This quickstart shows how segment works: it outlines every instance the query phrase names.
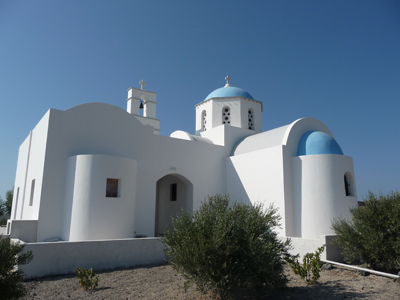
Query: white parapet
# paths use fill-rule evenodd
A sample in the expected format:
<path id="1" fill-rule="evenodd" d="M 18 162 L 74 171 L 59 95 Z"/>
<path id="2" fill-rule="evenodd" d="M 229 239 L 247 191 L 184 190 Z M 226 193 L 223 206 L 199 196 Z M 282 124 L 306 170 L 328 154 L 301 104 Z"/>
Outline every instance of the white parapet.
<path id="1" fill-rule="evenodd" d="M 157 238 L 142 238 L 138 239 L 101 240 L 93 241 L 69 242 L 37 243 L 29 243 L 25 244 L 24 251 L 33 251 L 33 259 L 29 264 L 17 266 L 21 271 L 22 269 L 28 278 L 62 274 L 73 273 L 76 268 L 93 268 L 94 270 L 107 269 L 111 269 L 119 267 L 125 267 L 148 264 L 157 264 L 165 262 L 166 257 L 163 250 L 164 244 Z"/>

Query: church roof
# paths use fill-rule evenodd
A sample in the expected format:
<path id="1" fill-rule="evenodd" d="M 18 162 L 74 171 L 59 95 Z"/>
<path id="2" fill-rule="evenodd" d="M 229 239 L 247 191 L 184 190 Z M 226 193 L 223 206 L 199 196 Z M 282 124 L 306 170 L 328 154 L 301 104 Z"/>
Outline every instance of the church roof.
<path id="1" fill-rule="evenodd" d="M 312 118 L 303 118 L 295 121 L 290 124 L 264 132 L 255 134 L 247 137 L 240 141 L 234 149 L 232 155 L 238 155 L 281 145 L 284 145 L 292 156 L 296 156 L 320 154 L 335 154 L 344 155 L 342 150 L 334 138 L 328 127 L 319 120 Z"/>
<path id="2" fill-rule="evenodd" d="M 305 155 L 326 154 L 334 154 L 343 155 L 342 150 L 337 142 L 332 137 L 325 133 L 318 131 L 309 131 L 304 133 L 300 140 L 297 152 L 297 156 Z"/>
<path id="3" fill-rule="evenodd" d="M 290 126 L 290 124 L 278 128 L 246 137 L 237 145 L 233 152 L 234 155 L 238 155 L 263 149 L 277 146 L 278 145 L 282 145 L 284 142 L 284 137 L 286 132 Z"/>
<path id="4" fill-rule="evenodd" d="M 217 89 L 212 92 L 206 97 L 204 101 L 205 101 L 211 98 L 228 97 L 243 97 L 255 100 L 254 99 L 248 92 L 240 88 L 231 86 L 224 86 L 224 87 Z"/>

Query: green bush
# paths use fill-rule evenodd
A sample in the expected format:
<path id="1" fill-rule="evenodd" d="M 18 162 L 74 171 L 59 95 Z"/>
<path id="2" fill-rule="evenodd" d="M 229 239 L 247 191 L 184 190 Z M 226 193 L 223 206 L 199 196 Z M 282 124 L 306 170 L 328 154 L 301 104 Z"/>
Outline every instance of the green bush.
<path id="1" fill-rule="evenodd" d="M 358 258 L 364 263 L 369 264 L 371 268 L 389 271 L 395 271 L 400 269 L 400 192 L 392 192 L 387 195 L 375 195 L 370 191 L 364 201 L 365 205 L 350 209 L 352 217 L 352 221 L 347 220 L 340 218 L 333 220 L 332 227 L 337 236 L 334 238 L 334 242 L 342 247 L 345 260 L 350 263 Z"/>
<path id="2" fill-rule="evenodd" d="M 320 256 L 324 249 L 325 245 L 321 246 L 313 253 L 307 253 L 303 258 L 303 265 L 300 264 L 297 258 L 295 258 L 291 261 L 289 261 L 289 264 L 294 273 L 299 276 L 309 284 L 317 284 L 317 280 L 320 278 L 321 264 Z"/>
<path id="3" fill-rule="evenodd" d="M 83 268 L 79 268 L 75 269 L 75 274 L 76 272 L 81 287 L 86 291 L 89 289 L 95 289 L 98 285 L 98 281 L 99 281 L 98 277 L 95 273 L 92 268 L 88 270 Z"/>
<path id="4" fill-rule="evenodd" d="M 2 240 L 0 235 L 0 299 L 17 299 L 25 295 L 26 291 L 24 287 L 21 282 L 23 281 L 23 272 L 20 270 L 15 270 L 16 265 L 26 264 L 30 262 L 33 256 L 31 251 L 20 254 L 24 247 L 26 245 L 20 244 L 11 243 L 9 238 L 3 239 Z"/>
<path id="5" fill-rule="evenodd" d="M 221 299 L 235 298 L 241 291 L 254 292 L 258 287 L 266 286 L 280 288 L 285 287 L 287 280 L 284 274 L 285 259 L 289 258 L 290 240 L 281 243 L 273 229 L 279 225 L 280 218 L 272 206 L 265 211 L 261 205 L 246 205 L 242 203 L 236 203 L 230 204 L 227 196 L 216 195 L 207 199 L 196 212 L 185 212 L 173 219 L 174 230 L 166 230 L 165 235 L 162 239 L 166 246 L 165 252 L 171 265 L 186 279 L 185 288 L 191 285 L 195 285 L 197 289 L 203 293 L 209 291 L 220 294 Z"/>

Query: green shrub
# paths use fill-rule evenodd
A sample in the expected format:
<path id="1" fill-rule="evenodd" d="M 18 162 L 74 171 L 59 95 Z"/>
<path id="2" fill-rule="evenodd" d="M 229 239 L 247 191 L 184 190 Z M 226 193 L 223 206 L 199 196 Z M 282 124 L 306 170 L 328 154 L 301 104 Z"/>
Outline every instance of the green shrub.
<path id="1" fill-rule="evenodd" d="M 364 201 L 365 205 L 350 209 L 352 217 L 352 221 L 347 220 L 340 218 L 333 220 L 332 227 L 337 236 L 332 241 L 342 247 L 345 260 L 351 264 L 357 257 L 364 263 L 369 264 L 371 268 L 389 271 L 400 270 L 400 192 L 392 192 L 387 195 L 375 195 L 370 191 Z"/>
<path id="2" fill-rule="evenodd" d="M 89 289 L 95 289 L 98 285 L 98 281 L 99 281 L 98 277 L 95 273 L 92 268 L 88 270 L 83 268 L 79 268 L 75 269 L 75 274 L 76 272 L 81 287 L 86 291 Z"/>
<path id="3" fill-rule="evenodd" d="M 15 270 L 16 265 L 26 264 L 30 262 L 33 257 L 32 252 L 30 251 L 21 254 L 21 251 L 24 249 L 25 245 L 21 244 L 11 243 L 9 238 L 3 239 L 0 235 L 0 299 L 18 299 L 26 294 L 26 290 L 22 284 L 23 278 L 24 273 L 20 270 Z"/>
<path id="4" fill-rule="evenodd" d="M 246 205 L 242 203 L 229 204 L 229 200 L 227 196 L 216 195 L 207 199 L 196 212 L 185 212 L 173 219 L 174 230 L 166 230 L 165 235 L 162 239 L 166 246 L 165 252 L 171 265 L 186 279 L 185 288 L 191 285 L 195 285 L 197 289 L 203 293 L 209 291 L 220 294 L 221 299 L 234 298 L 237 293 L 243 291 L 249 292 L 254 291 L 259 287 L 266 286 L 281 288 L 286 285 L 287 279 L 284 274 L 285 259 L 289 257 L 290 241 L 281 242 L 273 230 L 279 223 L 280 218 L 272 206 L 265 211 L 261 205 Z"/>
<path id="5" fill-rule="evenodd" d="M 324 249 L 325 245 L 321 246 L 313 253 L 307 253 L 303 258 L 303 265 L 300 264 L 297 258 L 295 258 L 291 261 L 289 261 L 289 264 L 294 273 L 299 276 L 309 284 L 317 284 L 317 280 L 320 278 L 321 264 L 320 256 Z"/>

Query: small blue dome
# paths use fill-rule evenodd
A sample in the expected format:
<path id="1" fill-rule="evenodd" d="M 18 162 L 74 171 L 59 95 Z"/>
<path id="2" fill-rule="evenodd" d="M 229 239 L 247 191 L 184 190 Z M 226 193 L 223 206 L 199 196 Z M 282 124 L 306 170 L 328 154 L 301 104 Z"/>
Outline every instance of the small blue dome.
<path id="1" fill-rule="evenodd" d="M 208 95 L 205 99 L 206 100 L 211 99 L 209 98 L 228 97 L 244 97 L 249 98 L 254 100 L 254 99 L 249 93 L 242 89 L 237 87 L 227 86 L 223 87 L 215 90 Z"/>
<path id="2" fill-rule="evenodd" d="M 326 154 L 333 154 L 344 155 L 340 147 L 336 141 L 329 135 L 325 133 L 318 131 L 308 131 L 302 136 L 298 145 L 297 156 L 307 155 Z"/>

